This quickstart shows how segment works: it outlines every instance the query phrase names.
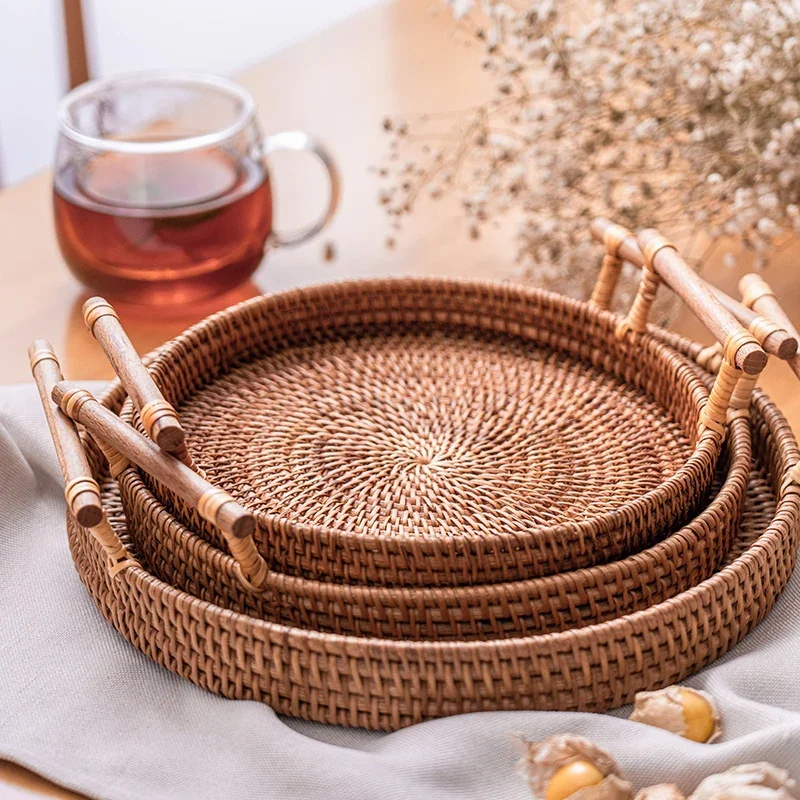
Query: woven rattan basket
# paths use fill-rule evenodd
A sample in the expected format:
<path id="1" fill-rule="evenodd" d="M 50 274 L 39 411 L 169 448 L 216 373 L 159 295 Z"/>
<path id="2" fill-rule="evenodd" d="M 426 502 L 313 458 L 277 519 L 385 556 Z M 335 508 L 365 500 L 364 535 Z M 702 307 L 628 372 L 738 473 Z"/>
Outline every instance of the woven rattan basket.
<path id="1" fill-rule="evenodd" d="M 416 642 L 347 637 L 279 625 L 226 610 L 167 585 L 142 568 L 132 566 L 111 576 L 104 551 L 89 531 L 68 517 L 70 543 L 77 569 L 102 613 L 129 641 L 160 664 L 206 688 L 227 697 L 260 700 L 283 713 L 329 723 L 392 730 L 430 718 L 471 711 L 509 709 L 605 710 L 631 701 L 635 692 L 674 683 L 722 655 L 764 617 L 785 585 L 793 568 L 798 539 L 799 489 L 783 480 L 800 455 L 791 431 L 777 408 L 762 393 L 756 393 L 751 409 L 757 462 L 742 526 L 725 568 L 694 588 L 647 609 L 601 624 L 555 634 L 482 642 Z M 124 543 L 130 543 L 115 484 L 104 471 L 106 464 L 92 445 L 92 459 L 114 527 Z M 117 410 L 124 396 L 117 385 L 106 394 L 104 404 Z"/>
<path id="2" fill-rule="evenodd" d="M 211 479 L 258 515 L 258 547 L 275 572 L 329 582 L 418 588 L 526 580 L 607 563 L 647 548 L 691 518 L 708 494 L 722 438 L 709 429 L 696 442 L 698 418 L 708 398 L 708 389 L 683 358 L 648 332 L 621 338 L 617 316 L 564 297 L 510 286 L 441 280 L 415 279 L 361 281 L 310 288 L 254 299 L 202 322 L 163 348 L 150 367 L 165 396 L 181 413 L 192 457 Z M 218 531 L 157 481 L 143 475 L 146 485 L 177 519 L 215 546 L 224 547 Z M 130 405 L 122 417 L 142 427 Z"/>

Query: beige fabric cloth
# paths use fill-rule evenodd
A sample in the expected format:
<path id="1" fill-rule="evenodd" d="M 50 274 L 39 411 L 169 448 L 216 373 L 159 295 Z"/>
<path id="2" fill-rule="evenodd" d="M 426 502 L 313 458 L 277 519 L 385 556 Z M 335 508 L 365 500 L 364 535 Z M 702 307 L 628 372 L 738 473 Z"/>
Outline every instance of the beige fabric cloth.
<path id="1" fill-rule="evenodd" d="M 581 733 L 611 751 L 637 788 L 656 782 L 675 782 L 688 792 L 705 776 L 738 763 L 768 760 L 800 777 L 800 575 L 795 577 L 770 617 L 729 655 L 687 683 L 714 693 L 721 707 L 726 732 L 721 743 L 701 746 L 624 719 L 627 708 L 613 715 L 510 712 L 475 714 L 434 721 L 389 734 L 337 729 L 278 717 L 271 709 L 257 703 L 227 701 L 206 692 L 156 666 L 127 643 L 102 618 L 78 579 L 69 555 L 64 522 L 63 486 L 34 386 L 0 389 L 0 756 L 33 769 L 56 782 L 96 797 L 267 800 L 374 798 L 378 800 L 521 800 L 530 796 L 523 780 L 513 771 L 517 756 L 508 734 L 518 731 L 534 739 L 565 731 Z"/>

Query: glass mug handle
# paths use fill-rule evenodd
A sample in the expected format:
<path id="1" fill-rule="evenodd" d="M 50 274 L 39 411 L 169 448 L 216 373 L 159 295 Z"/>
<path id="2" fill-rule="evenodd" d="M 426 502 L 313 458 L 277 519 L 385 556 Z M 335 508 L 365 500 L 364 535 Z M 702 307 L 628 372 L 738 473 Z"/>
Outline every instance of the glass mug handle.
<path id="1" fill-rule="evenodd" d="M 280 234 L 273 231 L 270 238 L 271 242 L 279 246 L 294 245 L 304 242 L 319 233 L 330 221 L 336 211 L 340 194 L 340 177 L 332 158 L 326 149 L 305 132 L 299 131 L 285 131 L 265 137 L 261 145 L 261 152 L 264 157 L 282 150 L 309 152 L 316 156 L 322 163 L 326 170 L 329 181 L 329 197 L 326 210 L 314 223 L 291 234 Z"/>

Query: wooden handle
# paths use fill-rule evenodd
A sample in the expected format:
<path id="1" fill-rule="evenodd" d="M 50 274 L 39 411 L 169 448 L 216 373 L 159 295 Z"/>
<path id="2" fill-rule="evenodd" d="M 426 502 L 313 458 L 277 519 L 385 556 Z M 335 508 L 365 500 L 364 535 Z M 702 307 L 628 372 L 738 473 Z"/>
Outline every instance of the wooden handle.
<path id="1" fill-rule="evenodd" d="M 63 414 L 53 402 L 50 396 L 53 388 L 63 377 L 58 360 L 50 343 L 44 340 L 35 340 L 28 349 L 31 371 L 37 386 L 66 487 L 65 494 L 71 512 L 82 526 L 89 528 L 99 525 L 104 519 L 99 487 L 93 477 L 87 457 L 73 421 Z"/>
<path id="2" fill-rule="evenodd" d="M 228 494 L 213 486 L 196 472 L 164 452 L 156 445 L 99 403 L 87 390 L 79 388 L 67 381 L 60 381 L 53 387 L 52 398 L 69 417 L 80 423 L 95 437 L 102 440 L 162 483 L 186 502 L 196 508 L 202 517 L 220 529 L 226 536 L 241 539 L 251 536 L 255 530 L 255 519 L 249 511 L 241 506 Z"/>
<path id="3" fill-rule="evenodd" d="M 728 344 L 736 337 L 741 343 L 730 358 L 731 363 L 748 374 L 759 374 L 767 364 L 767 357 L 760 345 L 748 334 L 737 321 L 716 299 L 705 283 L 682 259 L 675 248 L 665 242 L 655 230 L 648 229 L 641 232 L 637 238 L 646 258 L 650 258 L 653 267 L 659 275 L 684 301 L 723 347 L 728 348 Z"/>
<path id="4" fill-rule="evenodd" d="M 732 315 L 740 323 L 754 335 L 766 352 L 785 360 L 792 358 L 797 352 L 799 338 L 788 330 L 749 308 L 721 290 L 697 277 L 712 291 L 716 298 Z M 629 262 L 640 269 L 644 263 L 644 255 L 634 235 L 630 232 L 605 220 L 596 220 L 592 228 L 593 235 L 606 244 L 607 232 L 617 232 L 617 237 L 614 241 L 614 253 L 618 253 L 622 243 L 627 241 L 627 249 L 638 251 L 638 258 Z M 596 291 L 603 301 L 609 293 L 604 277 L 600 277 Z M 608 308 L 608 302 L 598 302 L 593 294 L 593 304 Z"/>
<path id="5" fill-rule="evenodd" d="M 742 294 L 744 304 L 751 307 L 759 314 L 769 319 L 779 326 L 800 340 L 800 334 L 778 301 L 768 283 L 759 275 L 751 273 L 743 276 L 739 283 L 739 288 Z M 788 359 L 788 364 L 797 377 L 800 378 L 800 353 Z"/>
<path id="6" fill-rule="evenodd" d="M 617 251 L 620 258 L 641 267 L 645 264 L 648 248 L 656 248 L 651 263 L 656 272 L 698 317 L 721 345 L 726 346 L 729 341 L 741 341 L 735 353 L 735 366 L 748 374 L 758 374 L 766 366 L 767 357 L 760 345 L 742 327 L 737 321 L 716 299 L 703 280 L 684 262 L 675 249 L 663 240 L 656 231 L 649 229 L 642 232 L 638 238 L 631 236 L 620 243 Z M 591 232 L 595 238 L 602 241 L 606 229 L 614 223 L 600 217 L 591 223 Z"/>
<path id="7" fill-rule="evenodd" d="M 106 300 L 100 297 L 92 297 L 85 302 L 83 308 L 84 319 L 89 330 L 97 340 L 139 412 L 148 435 L 162 449 L 181 456 L 185 448 L 185 435 L 176 411 L 165 399 L 137 354 L 114 309 Z"/>
<path id="8" fill-rule="evenodd" d="M 798 348 L 798 337 L 784 327 L 777 324 L 767 316 L 753 310 L 716 287 L 706 282 L 708 287 L 723 306 L 745 327 L 757 338 L 766 352 L 783 360 L 788 360 L 794 357 Z"/>

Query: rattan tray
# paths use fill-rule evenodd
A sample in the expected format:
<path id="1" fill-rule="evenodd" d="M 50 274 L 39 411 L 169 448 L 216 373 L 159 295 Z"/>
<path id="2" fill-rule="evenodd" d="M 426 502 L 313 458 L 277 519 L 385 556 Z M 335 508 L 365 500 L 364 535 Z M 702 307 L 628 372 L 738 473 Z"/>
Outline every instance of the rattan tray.
<path id="1" fill-rule="evenodd" d="M 762 393 L 756 393 L 751 407 L 757 463 L 766 480 L 755 485 L 731 562 L 713 577 L 667 601 L 613 621 L 556 634 L 484 642 L 422 642 L 368 639 L 327 634 L 279 625 L 226 610 L 167 585 L 135 565 L 111 577 L 103 550 L 89 531 L 68 517 L 70 543 L 77 569 L 102 613 L 128 640 L 154 660 L 199 685 L 227 697 L 264 701 L 280 712 L 322 722 L 391 730 L 427 719 L 464 712 L 499 709 L 604 710 L 632 701 L 635 692 L 675 683 L 723 654 L 763 619 L 786 584 L 793 567 L 798 541 L 799 488 L 791 483 L 780 489 L 784 476 L 800 457 L 793 435 L 778 409 Z M 94 450 L 93 459 L 115 530 L 126 543 L 130 541 L 113 483 L 104 472 L 104 462 Z M 124 396 L 116 385 L 103 397 L 106 405 L 117 410 Z"/>
<path id="2" fill-rule="evenodd" d="M 272 570 L 313 580 L 398 587 L 451 586 L 524 580 L 607 563 L 647 548 L 694 515 L 708 492 L 720 450 L 719 437 L 708 430 L 696 444 L 698 417 L 709 391 L 684 360 L 646 331 L 631 339 L 618 336 L 619 317 L 565 297 L 504 285 L 427 279 L 361 281 L 313 287 L 255 299 L 207 319 L 164 347 L 150 367 L 158 385 L 181 413 L 192 456 L 212 481 L 258 514 L 260 549 Z M 218 547 L 224 546 L 217 530 L 151 477 L 143 476 L 149 488 L 181 522 Z M 122 416 L 141 426 L 130 406 Z"/>
<path id="3" fill-rule="evenodd" d="M 242 584 L 235 560 L 182 525 L 149 491 L 136 470 L 129 465 L 117 478 L 132 544 L 156 576 L 177 588 L 226 608 L 282 624 L 340 634 L 401 639 L 496 639 L 573 629 L 613 619 L 666 600 L 710 577 L 721 565 L 738 530 L 751 467 L 750 425 L 746 417 L 732 420 L 724 463 L 720 462 L 713 500 L 688 524 L 652 547 L 617 562 L 525 581 L 444 588 L 376 587 L 330 583 L 270 572 L 263 591 L 250 591 Z"/>
<path id="4" fill-rule="evenodd" d="M 334 633 L 408 639 L 489 639 L 538 634 L 582 627 L 618 617 L 662 601 L 705 580 L 720 566 L 738 526 L 751 464 L 749 421 L 740 417 L 731 423 L 728 452 L 730 466 L 720 470 L 714 499 L 687 526 L 651 548 L 618 562 L 527 581 L 449 588 L 404 588 L 348 586 L 270 572 L 264 592 L 247 591 L 241 583 L 234 561 L 181 524 L 152 495 L 130 465 L 118 477 L 123 505 L 135 549 L 142 554 L 155 575 L 168 583 L 215 604 L 275 622 Z M 698 356 L 697 348 L 686 344 L 686 355 Z M 700 371 L 708 385 L 713 378 Z M 679 348 L 684 342 L 670 339 Z"/>

